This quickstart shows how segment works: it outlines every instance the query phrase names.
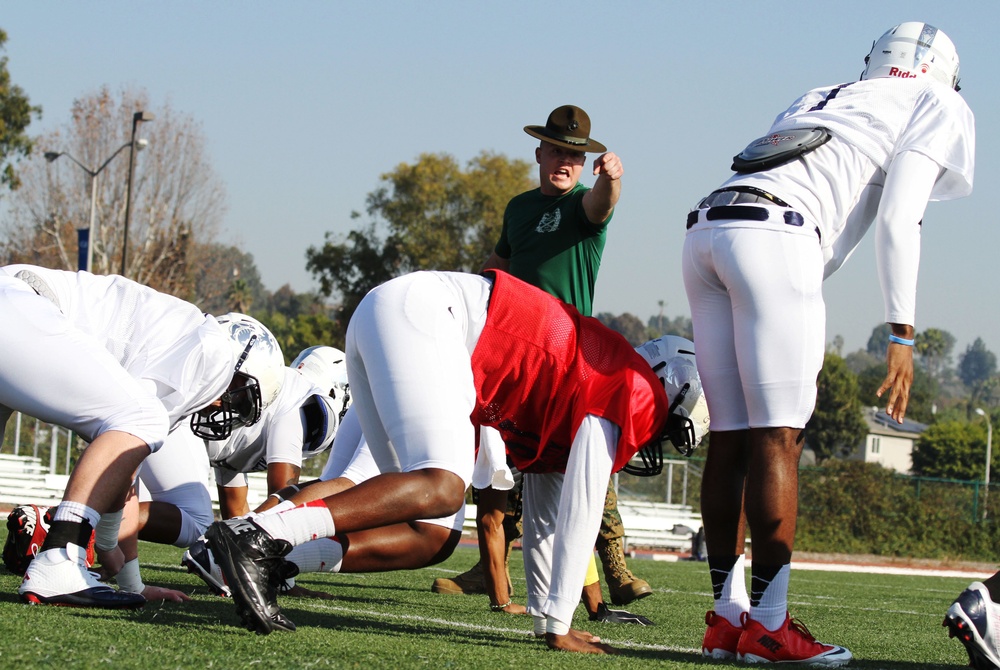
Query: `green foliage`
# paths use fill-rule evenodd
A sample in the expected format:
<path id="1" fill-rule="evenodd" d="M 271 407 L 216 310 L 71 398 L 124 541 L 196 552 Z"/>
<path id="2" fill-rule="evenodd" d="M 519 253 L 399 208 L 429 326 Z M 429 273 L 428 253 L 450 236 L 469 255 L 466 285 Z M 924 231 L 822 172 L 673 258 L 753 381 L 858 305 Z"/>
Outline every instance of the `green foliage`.
<path id="1" fill-rule="evenodd" d="M 417 270 L 438 270 L 478 272 L 492 251 L 501 230 L 503 212 L 512 197 L 533 187 L 529 163 L 483 151 L 462 169 L 452 156 L 445 154 L 422 154 L 414 165 L 403 163 L 381 177 L 381 185 L 367 196 L 367 213 L 373 220 L 367 225 L 351 231 L 344 239 L 327 233 L 323 247 L 311 247 L 306 251 L 307 267 L 319 281 L 324 295 L 338 293 L 342 301 L 342 319 L 346 321 L 362 297 L 373 287 L 395 276 Z"/>
<path id="2" fill-rule="evenodd" d="M 1000 527 L 993 526 L 992 517 L 997 507 L 991 499 L 989 521 L 982 521 L 982 491 L 979 485 L 901 476 L 876 464 L 830 460 L 821 467 L 801 471 L 799 478 L 799 516 L 795 551 L 830 552 L 944 559 L 993 561 L 1000 549 Z"/>
<path id="3" fill-rule="evenodd" d="M 969 388 L 976 389 L 984 384 L 996 373 L 997 363 L 995 354 L 989 351 L 981 338 L 977 337 L 975 341 L 969 345 L 960 359 L 958 370 L 960 378 Z"/>
<path id="4" fill-rule="evenodd" d="M 919 355 L 921 363 L 924 368 L 933 379 L 938 380 L 949 365 L 950 358 L 955 342 L 955 338 L 950 332 L 936 328 L 929 328 L 915 335 L 915 352 Z"/>
<path id="5" fill-rule="evenodd" d="M 332 346 L 343 350 L 346 325 L 322 313 L 299 313 L 291 319 L 279 310 L 254 314 L 274 335 L 282 349 L 286 364 L 290 363 L 303 349 L 317 345 Z"/>
<path id="6" fill-rule="evenodd" d="M 857 379 L 850 371 L 843 359 L 836 355 L 828 353 L 824 359 L 824 363 L 817 380 L 817 397 L 816 408 L 806 427 L 806 437 L 808 445 L 820 461 L 835 456 L 845 455 L 851 452 L 863 441 L 867 430 L 857 392 Z"/>
<path id="7" fill-rule="evenodd" d="M 931 423 L 934 419 L 933 407 L 938 396 L 938 383 L 930 374 L 920 367 L 915 367 L 906 414 L 907 418 L 924 423 Z M 884 393 L 881 399 L 875 394 L 887 375 L 887 365 L 883 360 L 863 370 L 858 375 L 858 398 L 862 407 L 883 407 L 888 396 Z"/>
<path id="8" fill-rule="evenodd" d="M 21 182 L 14 166 L 15 162 L 21 158 L 31 154 L 33 143 L 26 130 L 32 119 L 41 117 L 41 107 L 31 105 L 28 97 L 19 86 L 12 84 L 7 66 L 8 58 L 3 55 L 0 59 L 0 167 L 0 185 L 11 190 L 18 188 Z M 7 33 L 0 29 L 0 52 L 2 52 L 7 39 Z"/>
<path id="9" fill-rule="evenodd" d="M 889 341 L 888 339 L 892 332 L 890 324 L 882 323 L 874 328 L 866 346 L 867 352 L 881 359 L 885 359 Z"/>
<path id="10" fill-rule="evenodd" d="M 654 339 L 666 335 L 673 335 L 683 337 L 693 341 L 693 329 L 691 318 L 680 315 L 672 319 L 663 315 L 662 310 L 659 314 L 651 316 L 647 322 L 648 339 Z"/>
<path id="11" fill-rule="evenodd" d="M 647 329 L 639 318 L 629 313 L 624 313 L 617 316 L 605 312 L 598 314 L 596 318 L 606 326 L 622 335 L 631 345 L 636 346 L 652 339 Z"/>
<path id="12" fill-rule="evenodd" d="M 925 476 L 964 480 L 981 480 L 985 474 L 986 426 L 982 423 L 971 423 L 955 421 L 939 421 L 922 433 L 915 445 L 913 453 L 913 473 Z"/>

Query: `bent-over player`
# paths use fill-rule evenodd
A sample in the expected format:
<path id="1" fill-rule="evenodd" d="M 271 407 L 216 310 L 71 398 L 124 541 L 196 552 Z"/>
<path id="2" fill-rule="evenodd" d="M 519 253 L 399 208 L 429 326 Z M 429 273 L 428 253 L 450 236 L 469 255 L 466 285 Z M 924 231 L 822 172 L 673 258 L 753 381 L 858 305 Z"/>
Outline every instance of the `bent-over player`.
<path id="1" fill-rule="evenodd" d="M 701 501 L 714 601 L 703 643 L 704 655 L 755 662 L 804 662 L 832 667 L 848 664 L 852 653 L 839 646 L 817 642 L 801 623 L 789 618 L 787 596 L 797 514 L 797 473 L 806 424 L 814 408 L 825 346 L 825 312 L 821 283 L 845 262 L 869 228 L 874 226 L 876 257 L 885 306 L 884 317 L 892 329 L 887 355 L 887 375 L 876 394 L 888 393 L 886 413 L 902 422 L 913 376 L 914 315 L 921 225 L 927 201 L 959 198 L 972 192 L 974 157 L 974 119 L 958 92 L 958 57 L 951 41 L 940 30 L 923 23 L 903 23 L 883 34 L 869 53 L 861 80 L 812 89 L 779 114 L 767 134 L 749 145 L 733 162 L 734 175 L 688 214 L 682 273 L 691 308 L 699 368 L 711 414 L 713 434 L 704 472 Z M 744 569 L 744 512 L 753 540 L 752 590 L 747 594 Z"/>
<path id="2" fill-rule="evenodd" d="M 268 402 L 256 378 L 247 372 L 259 359 L 282 354 L 270 334 L 256 322 L 239 322 L 225 327 L 190 304 L 118 276 L 103 276 L 23 265 L 0 267 L 0 310 L 6 325 L 0 332 L 0 347 L 5 353 L 0 369 L 0 427 L 15 410 L 67 428 L 90 442 L 72 472 L 42 549 L 29 566 L 18 592 L 25 602 L 90 607 L 131 608 L 143 605 L 145 597 L 178 599 L 184 594 L 142 585 L 136 561 L 127 562 L 117 543 L 120 512 L 135 471 L 145 457 L 159 448 L 170 429 L 188 417 L 216 435 L 225 435 L 236 425 L 251 425 L 259 419 L 261 404 Z M 102 566 L 117 577 L 121 591 L 100 583 L 88 569 L 85 550 L 94 529 Z"/>
<path id="3" fill-rule="evenodd" d="M 596 653 L 614 651 L 589 634 L 569 629 L 579 599 L 589 556 L 600 522 L 607 482 L 612 472 L 635 467 L 645 473 L 658 471 L 662 463 L 662 438 L 671 429 L 676 444 L 691 423 L 670 410 L 680 391 L 667 373 L 672 367 L 655 347 L 637 352 L 624 338 L 547 293 L 499 271 L 480 276 L 461 273 L 419 272 L 391 280 L 370 292 L 360 304 L 348 328 L 346 352 L 353 406 L 381 474 L 335 495 L 284 512 L 213 524 L 206 535 L 233 591 L 238 613 L 250 627 L 262 633 L 294 627 L 276 606 L 274 577 L 284 577 L 282 557 L 291 547 L 313 539 L 454 514 L 461 509 L 473 469 L 476 426 L 499 428 L 515 466 L 525 474 L 525 555 L 529 610 L 535 618 L 535 631 L 553 648 Z M 458 540 L 455 533 L 442 550 L 447 557 Z M 637 453 L 647 458 L 642 466 L 627 465 Z"/>

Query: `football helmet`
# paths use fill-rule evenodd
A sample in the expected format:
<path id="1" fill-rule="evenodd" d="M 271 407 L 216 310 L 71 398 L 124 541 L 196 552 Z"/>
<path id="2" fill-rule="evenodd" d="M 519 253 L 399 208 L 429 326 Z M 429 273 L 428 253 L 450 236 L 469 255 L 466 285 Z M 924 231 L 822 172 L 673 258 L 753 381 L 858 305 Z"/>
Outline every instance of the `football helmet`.
<path id="1" fill-rule="evenodd" d="M 710 427 L 710 417 L 696 366 L 694 344 L 691 340 L 677 336 L 668 335 L 646 342 L 635 349 L 649 364 L 662 383 L 670 401 L 670 408 L 662 439 L 659 443 L 649 445 L 638 453 L 648 468 L 657 457 L 662 462 L 662 440 L 668 440 L 683 456 L 690 456 L 699 445 Z"/>
<path id="2" fill-rule="evenodd" d="M 334 407 L 339 419 L 342 419 L 351 403 L 346 367 L 346 355 L 340 350 L 334 347 L 326 346 L 313 346 L 302 350 L 289 367 L 296 369 L 307 379 L 317 386 L 327 391 L 330 398 L 334 400 Z"/>
<path id="3" fill-rule="evenodd" d="M 865 57 L 866 67 L 860 78 L 864 80 L 882 77 L 914 78 L 920 76 L 928 76 L 955 90 L 959 90 L 959 58 L 953 42 L 946 34 L 930 24 L 919 22 L 905 22 L 894 27 L 881 36 L 873 45 L 871 52 Z"/>
<path id="4" fill-rule="evenodd" d="M 280 347 L 272 333 L 260 322 L 247 315 L 233 312 L 216 318 L 227 332 L 236 361 L 233 379 L 227 391 L 220 396 L 218 405 L 212 405 L 192 415 L 191 427 L 194 434 L 207 440 L 223 440 L 229 437 L 234 427 L 254 425 L 259 420 L 264 410 L 277 399 L 283 381 L 284 359 Z"/>

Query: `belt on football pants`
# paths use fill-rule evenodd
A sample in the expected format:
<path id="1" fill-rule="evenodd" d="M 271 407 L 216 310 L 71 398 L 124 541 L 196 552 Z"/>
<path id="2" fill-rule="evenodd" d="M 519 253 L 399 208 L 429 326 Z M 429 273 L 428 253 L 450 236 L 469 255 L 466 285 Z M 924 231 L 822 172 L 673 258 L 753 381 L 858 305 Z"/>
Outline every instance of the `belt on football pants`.
<path id="1" fill-rule="evenodd" d="M 776 212 L 769 208 L 746 205 L 724 205 L 693 210 L 687 214 L 687 229 L 691 228 L 701 220 L 711 221 L 728 219 L 761 221 L 780 220 L 785 224 L 800 227 L 804 226 L 804 219 L 801 214 L 793 210 L 788 209 L 781 212 Z"/>

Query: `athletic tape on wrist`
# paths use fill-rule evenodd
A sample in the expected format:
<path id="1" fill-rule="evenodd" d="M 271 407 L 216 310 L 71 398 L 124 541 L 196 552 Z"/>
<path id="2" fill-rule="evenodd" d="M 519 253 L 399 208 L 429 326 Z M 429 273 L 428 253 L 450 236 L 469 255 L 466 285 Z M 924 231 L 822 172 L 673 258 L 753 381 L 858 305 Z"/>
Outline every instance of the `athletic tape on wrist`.
<path id="1" fill-rule="evenodd" d="M 118 536 L 123 514 L 122 510 L 103 514 L 95 529 L 95 548 L 102 551 L 107 551 L 115 548 L 118 543 Z"/>
<path id="2" fill-rule="evenodd" d="M 125 563 L 120 572 L 116 575 L 115 579 L 121 591 L 140 594 L 142 593 L 145 587 L 141 578 L 139 565 L 137 557 Z"/>
<path id="3" fill-rule="evenodd" d="M 898 344 L 906 346 L 913 346 L 915 342 L 914 339 L 907 339 L 891 334 L 889 337 L 889 342 Z"/>

